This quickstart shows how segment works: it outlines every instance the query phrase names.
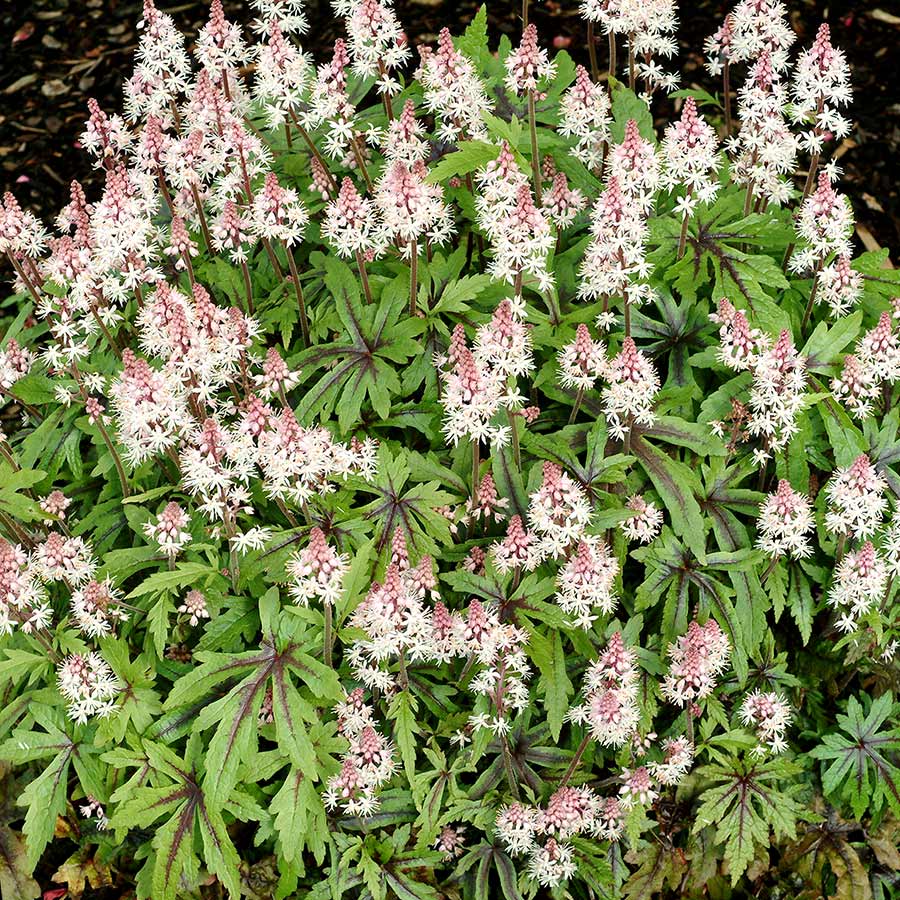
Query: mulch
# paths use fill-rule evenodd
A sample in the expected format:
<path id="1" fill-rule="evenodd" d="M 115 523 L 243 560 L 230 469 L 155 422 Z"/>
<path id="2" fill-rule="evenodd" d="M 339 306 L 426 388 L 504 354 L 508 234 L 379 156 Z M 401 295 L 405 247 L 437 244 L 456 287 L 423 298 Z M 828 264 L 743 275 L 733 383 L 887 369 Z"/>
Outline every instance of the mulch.
<path id="1" fill-rule="evenodd" d="M 121 110 L 121 83 L 130 72 L 142 3 L 131 0 L 35 0 L 28 4 L 3 4 L 0 19 L 0 190 L 12 190 L 20 200 L 48 221 L 67 200 L 69 180 L 79 178 L 95 197 L 101 183 L 87 156 L 78 148 L 77 138 L 84 125 L 86 97 L 95 97 L 107 111 Z M 831 22 L 833 41 L 845 49 L 853 70 L 854 101 L 850 113 L 855 125 L 853 133 L 836 151 L 845 170 L 842 186 L 851 195 L 859 223 L 857 236 L 862 247 L 900 247 L 900 203 L 894 161 L 900 148 L 900 91 L 895 49 L 900 39 L 900 21 L 895 0 L 830 3 L 790 0 L 791 18 L 800 46 L 809 44 L 821 19 Z M 702 43 L 733 3 L 687 0 L 680 5 L 683 85 L 717 89 L 702 67 Z M 473 17 L 479 5 L 471 0 L 451 4 L 442 0 L 396 0 L 397 11 L 413 44 L 433 41 L 443 24 L 458 34 Z M 566 49 L 579 61 L 585 61 L 584 28 L 574 1 L 564 2 L 533 3 L 532 15 L 546 44 Z M 343 27 L 324 0 L 311 0 L 308 13 L 312 26 L 303 43 L 318 61 L 325 59 Z M 495 39 L 503 33 L 518 41 L 520 4 L 507 0 L 489 7 L 489 25 Z M 192 38 L 207 17 L 207 3 L 196 0 L 172 6 L 159 2 Z M 249 3 L 226 2 L 228 14 L 244 24 L 252 17 Z"/>

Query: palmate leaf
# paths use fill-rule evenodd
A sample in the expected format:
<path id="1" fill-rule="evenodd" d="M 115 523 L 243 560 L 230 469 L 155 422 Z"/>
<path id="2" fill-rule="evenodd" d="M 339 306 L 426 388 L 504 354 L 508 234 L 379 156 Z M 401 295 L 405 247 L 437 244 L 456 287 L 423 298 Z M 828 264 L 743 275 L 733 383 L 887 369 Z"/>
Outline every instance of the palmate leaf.
<path id="1" fill-rule="evenodd" d="M 178 757 L 168 749 L 148 742 L 145 746 L 147 757 L 147 771 L 160 785 L 135 787 L 134 780 L 122 787 L 113 798 L 121 800 L 109 825 L 113 829 L 141 827 L 147 828 L 163 817 L 164 821 L 157 829 L 152 844 L 154 852 L 151 862 L 153 900 L 173 900 L 183 894 L 183 880 L 189 883 L 197 881 L 199 862 L 194 852 L 195 838 L 198 832 L 205 862 L 209 871 L 217 876 L 232 898 L 240 896 L 238 854 L 228 834 L 220 812 L 211 805 L 199 782 L 198 774 L 193 765 Z M 193 754 L 189 743 L 188 758 Z"/>
<path id="2" fill-rule="evenodd" d="M 205 704 L 197 717 L 195 728 L 202 731 L 216 725 L 206 753 L 207 776 L 203 783 L 209 804 L 218 810 L 223 807 L 236 783 L 240 765 L 249 763 L 256 754 L 259 710 L 267 689 L 271 684 L 277 743 L 292 763 L 303 768 L 312 781 L 318 778 L 316 757 L 305 723 L 317 719 L 312 704 L 302 698 L 292 680 L 293 675 L 299 676 L 317 700 L 328 705 L 341 695 L 340 683 L 335 671 L 309 656 L 294 642 L 279 650 L 274 644 L 264 642 L 258 650 L 240 654 L 197 653 L 202 664 L 175 683 L 166 704 L 167 709 L 172 710 L 201 701 Z M 236 678 L 241 679 L 233 687 L 228 684 Z M 223 694 L 219 686 L 225 684 L 226 689 Z"/>
<path id="3" fill-rule="evenodd" d="M 731 765 L 710 765 L 699 768 L 697 776 L 710 779 L 715 785 L 703 792 L 694 825 L 694 832 L 711 825 L 715 827 L 715 839 L 723 845 L 723 857 L 727 860 L 732 885 L 736 884 L 754 856 L 756 847 L 768 845 L 771 831 L 778 838 L 793 838 L 796 833 L 796 823 L 802 809 L 795 797 L 801 786 L 795 782 L 801 768 L 782 757 L 769 760 L 757 759 L 750 761 L 734 760 Z M 794 781 L 782 788 L 781 781 Z"/>
<path id="4" fill-rule="evenodd" d="M 666 359 L 668 366 L 666 385 L 684 386 L 695 384 L 690 360 L 691 354 L 702 348 L 701 335 L 710 328 L 708 318 L 699 306 L 687 300 L 677 303 L 670 292 L 661 289 L 655 292 L 654 302 L 658 316 L 647 315 L 637 310 L 633 313 L 633 335 L 637 338 L 648 339 L 652 342 L 642 349 L 655 359 Z"/>
<path id="5" fill-rule="evenodd" d="M 855 817 L 860 818 L 867 812 L 873 816 L 879 816 L 888 804 L 895 814 L 900 814 L 900 770 L 888 760 L 887 755 L 900 750 L 900 728 L 881 729 L 895 710 L 893 695 L 886 693 L 872 701 L 864 694 L 862 704 L 855 696 L 849 699 L 845 713 L 836 716 L 841 731 L 823 736 L 822 744 L 810 751 L 812 756 L 826 763 L 822 775 L 822 783 L 826 796 L 838 802 L 842 800 L 849 805 Z"/>
<path id="6" fill-rule="evenodd" d="M 741 550 L 708 554 L 703 564 L 665 528 L 662 534 L 651 546 L 631 552 L 646 565 L 647 576 L 636 592 L 636 610 L 650 609 L 658 605 L 660 598 L 665 597 L 662 613 L 661 633 L 664 643 L 668 643 L 687 629 L 691 612 L 695 607 L 701 620 L 711 614 L 727 634 L 732 648 L 732 662 L 740 682 L 745 681 L 748 671 L 748 660 L 765 634 L 765 606 L 756 595 L 751 602 L 734 602 L 734 592 L 721 578 L 739 572 L 751 573 L 760 556 L 755 550 Z"/>
<path id="7" fill-rule="evenodd" d="M 404 316 L 409 276 L 401 276 L 391 290 L 385 290 L 379 303 L 364 305 L 360 298 L 358 281 L 348 266 L 336 258 L 328 257 L 325 261 L 327 290 L 332 294 L 341 334 L 337 340 L 309 348 L 296 359 L 296 367 L 308 372 L 325 369 L 325 373 L 313 384 L 306 386 L 295 411 L 300 422 L 316 415 L 326 420 L 336 411 L 339 428 L 345 433 L 360 421 L 364 402 L 368 399 L 376 418 L 385 419 L 390 415 L 391 399 L 401 393 L 401 383 L 394 367 L 423 352 L 421 345 L 416 339 L 425 328 L 424 321 Z"/>
<path id="8" fill-rule="evenodd" d="M 726 297 L 742 309 L 749 308 L 755 313 L 775 306 L 767 290 L 784 291 L 790 286 L 779 265 L 781 254 L 792 238 L 789 216 L 783 214 L 743 215 L 744 190 L 730 187 L 721 192 L 718 201 L 708 210 L 700 210 L 690 224 L 686 255 L 676 262 L 679 226 L 676 217 L 667 216 L 651 219 L 651 240 L 660 247 L 649 256 L 659 272 L 663 272 L 667 281 L 686 299 L 695 300 L 700 289 L 709 283 L 713 298 Z M 786 315 L 780 319 L 786 328 L 789 321 Z M 748 252 L 757 247 L 765 252 Z"/>
<path id="9" fill-rule="evenodd" d="M 687 863 L 683 853 L 673 848 L 664 846 L 661 842 L 654 842 L 639 854 L 640 865 L 627 880 L 623 889 L 623 895 L 626 900 L 650 900 L 661 892 L 667 883 L 673 891 L 679 886 L 683 878 Z"/>
<path id="10" fill-rule="evenodd" d="M 65 813 L 69 789 L 70 770 L 74 768 L 85 793 L 101 797 L 106 795 L 99 773 L 95 751 L 91 745 L 74 739 L 61 728 L 70 726 L 57 710 L 32 704 L 28 711 L 43 731 L 15 729 L 9 739 L 0 746 L 0 759 L 19 765 L 40 760 L 50 760 L 42 772 L 28 782 L 17 803 L 26 809 L 23 831 L 26 841 L 28 866 L 33 869 L 54 834 L 57 818 Z"/>
<path id="11" fill-rule="evenodd" d="M 509 856 L 499 847 L 483 842 L 470 850 L 461 858 L 456 870 L 457 875 L 474 870 L 474 890 L 473 897 L 477 900 L 493 900 L 498 897 L 504 900 L 521 900 L 522 896 L 518 886 L 515 867 Z M 499 884 L 499 891 L 492 877 L 492 873 Z"/>
<path id="12" fill-rule="evenodd" d="M 411 555 L 417 557 L 423 554 L 435 555 L 439 544 L 450 543 L 449 521 L 436 510 L 455 501 L 454 495 L 440 489 L 436 480 L 410 485 L 411 469 L 406 451 L 400 450 L 393 456 L 388 448 L 383 446 L 379 453 L 378 473 L 373 483 L 359 485 L 362 491 L 377 495 L 377 499 L 359 509 L 362 515 L 378 523 L 376 554 L 380 556 L 387 552 L 396 528 L 401 529 Z"/>

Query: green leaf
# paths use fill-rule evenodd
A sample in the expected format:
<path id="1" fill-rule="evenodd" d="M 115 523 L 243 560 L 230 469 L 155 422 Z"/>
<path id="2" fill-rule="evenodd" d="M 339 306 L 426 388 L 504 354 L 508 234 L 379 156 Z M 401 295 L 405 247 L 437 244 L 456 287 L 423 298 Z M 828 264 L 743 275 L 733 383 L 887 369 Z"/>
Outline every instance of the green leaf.
<path id="1" fill-rule="evenodd" d="M 164 654 L 169 631 L 169 617 L 176 609 L 170 593 L 163 593 L 149 611 L 147 617 L 148 630 L 152 638 L 157 655 L 162 658 Z"/>
<path id="2" fill-rule="evenodd" d="M 181 882 L 183 877 L 190 881 L 198 875 L 199 863 L 192 850 L 194 826 L 195 802 L 186 800 L 177 809 L 176 813 L 167 819 L 157 830 L 153 840 L 155 855 L 152 877 L 153 900 L 174 900 L 181 895 Z"/>
<path id="3" fill-rule="evenodd" d="M 26 840 L 28 866 L 33 870 L 54 834 L 57 818 L 65 813 L 67 796 L 67 783 L 73 746 L 69 746 L 59 751 L 50 764 L 42 773 L 28 783 L 18 801 L 19 805 L 27 808 L 23 830 Z"/>
<path id="4" fill-rule="evenodd" d="M 893 695 L 886 693 L 873 700 L 863 695 L 865 705 L 852 696 L 847 703 L 846 712 L 836 718 L 842 731 L 825 735 L 821 744 L 810 751 L 810 755 L 831 764 L 823 769 L 822 782 L 826 796 L 848 803 L 855 818 L 861 818 L 867 812 L 872 816 L 880 815 L 886 805 L 890 806 L 896 816 L 900 813 L 900 772 L 887 756 L 900 750 L 900 728 L 881 729 L 890 716 L 892 725 L 896 722 Z"/>
<path id="5" fill-rule="evenodd" d="M 435 184 L 446 180 L 451 177 L 465 175 L 481 168 L 497 157 L 499 150 L 497 145 L 481 141 L 472 140 L 460 142 L 457 150 L 444 156 L 439 162 L 430 169 L 426 180 L 430 183 Z"/>
<path id="6" fill-rule="evenodd" d="M 388 709 L 388 718 L 394 722 L 394 741 L 400 752 L 408 782 L 415 793 L 417 791 L 415 774 L 416 770 L 416 735 L 420 730 L 416 722 L 417 703 L 408 690 L 401 690 L 393 699 Z"/>
<path id="7" fill-rule="evenodd" d="M 693 829 L 696 833 L 709 826 L 715 826 L 715 840 L 723 845 L 724 856 L 728 861 L 732 885 L 736 885 L 755 855 L 756 848 L 768 846 L 770 831 L 779 839 L 796 837 L 796 820 L 802 811 L 794 796 L 801 789 L 795 778 L 801 769 L 792 762 L 782 759 L 760 760 L 749 763 L 734 760 L 732 765 L 710 765 L 699 768 L 697 775 L 712 780 L 714 786 L 704 792 L 696 816 Z M 779 785 L 786 781 L 787 785 L 783 790 Z"/>
<path id="8" fill-rule="evenodd" d="M 292 764 L 304 772 L 307 779 L 314 781 L 318 778 L 318 766 L 315 750 L 309 737 L 304 719 L 315 720 L 315 710 L 303 699 L 282 666 L 274 671 L 272 682 L 273 713 L 276 729 L 276 737 L 280 748 L 286 753 Z"/>
<path id="9" fill-rule="evenodd" d="M 695 495 L 700 493 L 700 485 L 694 472 L 686 465 L 667 455 L 639 435 L 632 440 L 631 453 L 636 457 L 662 499 L 671 519 L 673 530 L 682 537 L 701 562 L 706 554 L 705 522 Z"/>
<path id="10" fill-rule="evenodd" d="M 656 139 L 652 115 L 647 103 L 632 91 L 618 83 L 613 90 L 612 101 L 612 108 L 613 122 L 610 128 L 611 137 L 613 142 L 620 143 L 624 140 L 625 126 L 629 120 L 634 120 L 637 124 L 642 137 L 655 143 Z"/>
<path id="11" fill-rule="evenodd" d="M 573 688 L 566 671 L 566 660 L 559 631 L 553 631 L 549 637 L 545 637 L 535 629 L 529 636 L 529 650 L 541 674 L 539 686 L 544 692 L 547 723 L 554 741 L 558 741 L 564 719 L 569 707 L 569 697 Z"/>
<path id="12" fill-rule="evenodd" d="M 280 840 L 280 855 L 290 862 L 300 861 L 304 848 L 308 848 L 320 865 L 325 857 L 326 846 L 330 839 L 326 814 L 319 790 L 299 769 L 293 767 L 280 789 L 272 799 L 269 808 L 274 816 L 274 826 Z"/>

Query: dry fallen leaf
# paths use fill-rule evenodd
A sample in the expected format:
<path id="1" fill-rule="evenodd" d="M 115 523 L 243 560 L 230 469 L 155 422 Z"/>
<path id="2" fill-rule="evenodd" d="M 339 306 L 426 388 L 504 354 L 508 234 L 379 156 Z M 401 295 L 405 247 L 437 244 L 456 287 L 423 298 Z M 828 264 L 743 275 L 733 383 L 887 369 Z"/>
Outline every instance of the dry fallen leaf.
<path id="1" fill-rule="evenodd" d="M 867 251 L 876 251 L 882 249 L 881 246 L 866 226 L 861 223 L 857 223 L 854 230 Z M 894 268 L 889 258 L 885 260 L 884 268 Z"/>
<path id="2" fill-rule="evenodd" d="M 900 852 L 890 839 L 879 838 L 869 838 L 868 843 L 880 863 L 889 867 L 895 870 L 900 870 Z"/>
<path id="3" fill-rule="evenodd" d="M 849 151 L 857 146 L 857 144 L 852 138 L 845 138 L 837 148 L 834 154 L 834 159 L 838 160 L 842 157 Z"/>
<path id="4" fill-rule="evenodd" d="M 47 97 L 54 97 L 63 95 L 69 92 L 71 86 L 59 79 L 51 79 L 42 84 L 41 89 L 41 93 Z"/>
<path id="5" fill-rule="evenodd" d="M 891 25 L 900 26 L 900 16 L 889 13 L 879 8 L 877 8 L 868 12 L 867 15 L 876 20 Z"/>
<path id="6" fill-rule="evenodd" d="M 29 39 L 34 34 L 35 28 L 35 24 L 30 21 L 26 21 L 14 34 L 11 43 L 14 44 L 20 43 Z"/>
<path id="7" fill-rule="evenodd" d="M 871 210 L 880 212 L 884 212 L 884 208 L 876 198 L 864 191 L 861 196 L 867 207 Z"/>
<path id="8" fill-rule="evenodd" d="M 29 73 L 29 74 L 22 76 L 4 89 L 4 94 L 11 94 L 34 83 L 38 77 L 36 73 Z"/>

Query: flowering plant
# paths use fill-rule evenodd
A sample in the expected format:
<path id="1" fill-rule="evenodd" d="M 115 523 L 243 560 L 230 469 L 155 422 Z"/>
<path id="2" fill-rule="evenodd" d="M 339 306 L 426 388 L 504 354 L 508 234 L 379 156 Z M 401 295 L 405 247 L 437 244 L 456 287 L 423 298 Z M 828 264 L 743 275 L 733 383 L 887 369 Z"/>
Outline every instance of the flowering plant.
<path id="1" fill-rule="evenodd" d="M 301 0 L 255 0 L 251 33 L 228 21 L 218 0 L 190 55 L 170 16 L 145 0 L 140 41 L 121 116 L 91 102 L 82 144 L 105 178 L 97 198 L 75 183 L 52 235 L 9 194 L 0 205 L 0 250 L 13 269 L 13 298 L 3 306 L 0 384 L 7 428 L 0 450 L 0 755 L 8 804 L 0 821 L 0 885 L 14 897 L 37 898 L 48 875 L 79 897 L 87 880 L 140 898 L 213 897 L 436 897 L 889 896 L 900 812 L 896 582 L 900 572 L 900 281 L 883 252 L 854 255 L 852 207 L 841 192 L 832 138 L 848 133 L 849 70 L 826 25 L 799 55 L 781 2 L 741 0 L 707 42 L 708 70 L 722 91 L 682 90 L 656 60 L 676 55 L 673 0 L 586 0 L 590 70 L 544 48 L 533 24 L 491 53 L 483 8 L 463 33 L 411 51 L 390 0 L 334 0 L 348 33 L 318 65 L 300 48 L 306 22 Z M 609 72 L 598 71 L 597 32 L 609 38 Z M 675 104 L 671 123 L 656 129 L 651 107 Z"/>

